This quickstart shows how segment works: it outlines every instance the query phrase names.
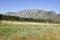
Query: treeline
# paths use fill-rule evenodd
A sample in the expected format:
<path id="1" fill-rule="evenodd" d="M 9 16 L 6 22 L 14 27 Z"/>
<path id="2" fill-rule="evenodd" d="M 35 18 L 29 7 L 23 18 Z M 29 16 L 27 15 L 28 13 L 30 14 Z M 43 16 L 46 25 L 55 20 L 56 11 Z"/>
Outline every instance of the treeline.
<path id="1" fill-rule="evenodd" d="M 22 18 L 14 16 L 8 16 L 0 14 L 0 20 L 12 21 L 18 21 L 29 22 L 38 22 L 49 23 L 59 23 L 59 22 L 51 20 L 43 19 L 39 19 L 27 18 Z"/>

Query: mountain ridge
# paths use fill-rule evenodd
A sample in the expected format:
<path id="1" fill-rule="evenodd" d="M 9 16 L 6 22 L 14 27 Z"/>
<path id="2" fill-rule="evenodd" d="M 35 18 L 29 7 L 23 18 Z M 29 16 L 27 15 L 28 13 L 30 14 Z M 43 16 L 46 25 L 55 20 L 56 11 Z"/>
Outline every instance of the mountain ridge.
<path id="1" fill-rule="evenodd" d="M 3 15 L 15 16 L 17 16 L 21 18 L 27 18 L 40 19 L 46 19 L 50 20 L 59 21 L 60 23 L 60 15 L 56 14 L 56 12 L 52 11 L 39 10 L 35 9 L 29 9 L 31 10 L 27 9 L 28 10 L 24 10 L 16 12 L 8 12 Z"/>

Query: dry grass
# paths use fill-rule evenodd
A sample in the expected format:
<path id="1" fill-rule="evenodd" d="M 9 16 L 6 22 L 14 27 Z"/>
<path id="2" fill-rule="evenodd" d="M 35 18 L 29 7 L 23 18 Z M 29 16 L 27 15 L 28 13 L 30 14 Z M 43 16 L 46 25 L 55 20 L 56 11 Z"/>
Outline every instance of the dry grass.
<path id="1" fill-rule="evenodd" d="M 56 24 L 50 23 L 41 23 L 29 22 L 16 22 L 6 21 L 2 21 L 3 24 L 8 24 L 17 25 L 21 24 L 22 25 L 60 25 L 60 24 Z"/>
<path id="2" fill-rule="evenodd" d="M 7 21 L 2 21 L 2 25 L 0 27 L 0 40 L 60 40 L 60 24 L 53 24 L 51 23 L 52 24 L 46 23 L 39 23 L 25 22 L 13 22 L 9 21 L 11 22 Z M 1 34 L 2 32 L 2 36 Z M 3 25 L 4 24 L 6 25 Z M 9 24 L 9 25 L 8 26 L 8 24 Z"/>
<path id="3" fill-rule="evenodd" d="M 31 33 L 26 34 L 22 33 L 18 33 L 18 32 L 10 36 L 7 40 L 60 40 L 60 32 L 54 31 L 51 32 L 45 31 L 41 33 L 29 34 Z"/>

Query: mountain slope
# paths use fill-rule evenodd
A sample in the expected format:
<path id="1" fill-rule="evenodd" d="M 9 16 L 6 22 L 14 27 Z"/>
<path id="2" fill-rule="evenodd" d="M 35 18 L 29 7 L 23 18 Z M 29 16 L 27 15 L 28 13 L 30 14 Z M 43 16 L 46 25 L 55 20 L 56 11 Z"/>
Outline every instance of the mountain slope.
<path id="1" fill-rule="evenodd" d="M 54 11 L 50 11 L 40 10 L 32 9 L 28 9 L 30 10 L 24 10 L 16 12 L 9 12 L 4 15 L 16 16 L 19 16 L 21 18 L 27 18 L 40 19 L 46 19 L 56 21 L 60 21 L 60 16 L 57 15 Z"/>

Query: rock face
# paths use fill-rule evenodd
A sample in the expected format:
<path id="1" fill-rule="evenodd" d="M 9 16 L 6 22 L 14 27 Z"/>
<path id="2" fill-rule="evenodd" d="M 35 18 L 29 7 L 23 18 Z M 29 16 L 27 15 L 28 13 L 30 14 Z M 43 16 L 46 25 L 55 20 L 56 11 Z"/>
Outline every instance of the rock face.
<path id="1" fill-rule="evenodd" d="M 27 18 L 40 19 L 45 19 L 57 21 L 60 21 L 60 13 L 59 15 L 57 14 L 53 11 L 49 11 L 41 10 L 34 9 L 30 9 L 28 10 L 24 10 L 16 12 L 8 12 L 4 14 L 6 15 L 15 16 L 19 16 L 21 18 Z"/>

